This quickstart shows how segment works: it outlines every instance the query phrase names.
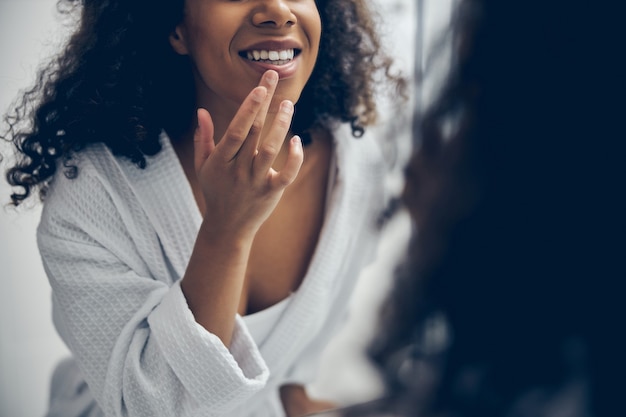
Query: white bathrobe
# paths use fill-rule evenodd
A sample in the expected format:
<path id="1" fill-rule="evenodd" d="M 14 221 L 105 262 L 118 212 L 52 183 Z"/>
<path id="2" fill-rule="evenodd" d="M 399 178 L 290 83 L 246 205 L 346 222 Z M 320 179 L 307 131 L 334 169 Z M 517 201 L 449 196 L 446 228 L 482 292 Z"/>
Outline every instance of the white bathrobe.
<path id="1" fill-rule="evenodd" d="M 185 176 L 167 136 L 162 135 L 163 151 L 149 158 L 146 169 L 140 169 L 127 159 L 115 157 L 102 144 L 88 147 L 73 159 L 79 170 L 75 180 L 57 174 L 46 201 L 38 231 L 39 248 L 53 292 L 53 318 L 57 330 L 75 357 L 57 370 L 53 379 L 50 416 L 120 416 L 171 417 L 202 416 L 263 417 L 284 416 L 277 388 L 288 382 L 307 384 L 314 379 L 320 353 L 344 319 L 350 294 L 363 267 L 374 260 L 379 232 L 376 222 L 385 203 L 384 190 L 385 167 L 377 141 L 368 136 L 353 138 L 347 125 L 337 129 L 325 220 L 314 256 L 302 284 L 289 298 L 254 317 L 237 317 L 231 346 L 227 349 L 220 339 L 197 324 L 179 287 L 202 219 Z"/>

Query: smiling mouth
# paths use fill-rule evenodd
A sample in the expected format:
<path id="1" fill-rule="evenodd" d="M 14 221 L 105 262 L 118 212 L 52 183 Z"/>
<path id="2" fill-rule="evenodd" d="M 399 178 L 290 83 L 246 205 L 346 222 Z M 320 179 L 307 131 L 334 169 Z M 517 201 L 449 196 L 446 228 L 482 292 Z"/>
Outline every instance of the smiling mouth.
<path id="1" fill-rule="evenodd" d="M 275 50 L 253 50 L 243 51 L 239 53 L 240 56 L 251 61 L 271 64 L 276 65 L 283 65 L 292 61 L 300 52 L 300 50 L 291 48 L 293 49 Z"/>

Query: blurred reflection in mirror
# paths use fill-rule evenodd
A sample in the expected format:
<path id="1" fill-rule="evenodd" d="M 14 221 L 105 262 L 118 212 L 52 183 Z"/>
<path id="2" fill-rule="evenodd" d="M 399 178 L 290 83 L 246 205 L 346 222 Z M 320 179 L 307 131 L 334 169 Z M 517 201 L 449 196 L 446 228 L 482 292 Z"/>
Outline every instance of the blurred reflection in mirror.
<path id="1" fill-rule="evenodd" d="M 620 53 L 625 33 L 615 7 L 571 1 L 513 4 L 496 0 L 464 0 L 455 11 L 452 28 L 446 36 L 454 47 L 452 72 L 438 98 L 421 111 L 414 130 L 415 151 L 407 168 L 403 207 L 410 212 L 416 226 L 407 258 L 399 267 L 392 290 L 382 310 L 377 335 L 368 351 L 385 379 L 386 395 L 380 400 L 325 414 L 330 416 L 467 416 L 556 417 L 611 416 L 623 408 L 621 397 L 626 364 L 624 339 L 620 333 L 626 308 L 622 299 L 623 263 L 623 153 L 617 149 L 621 145 L 624 87 Z"/>

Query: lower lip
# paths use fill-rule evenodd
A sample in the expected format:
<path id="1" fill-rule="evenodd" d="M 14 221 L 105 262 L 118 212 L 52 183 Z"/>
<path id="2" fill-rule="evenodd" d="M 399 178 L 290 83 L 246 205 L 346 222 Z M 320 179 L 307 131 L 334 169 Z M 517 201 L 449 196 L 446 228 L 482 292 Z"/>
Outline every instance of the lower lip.
<path id="1" fill-rule="evenodd" d="M 252 61 L 242 57 L 242 58 L 252 69 L 261 74 L 262 74 L 268 70 L 273 70 L 277 72 L 280 79 L 288 78 L 294 75 L 297 69 L 298 64 L 297 61 L 297 57 L 293 59 L 289 62 L 285 64 L 281 65 L 277 65 L 261 62 Z"/>

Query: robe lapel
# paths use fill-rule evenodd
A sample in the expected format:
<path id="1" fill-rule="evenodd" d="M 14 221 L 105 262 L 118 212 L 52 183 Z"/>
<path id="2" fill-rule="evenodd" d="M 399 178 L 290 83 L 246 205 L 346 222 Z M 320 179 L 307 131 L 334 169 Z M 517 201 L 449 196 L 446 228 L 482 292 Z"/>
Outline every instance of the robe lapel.
<path id="1" fill-rule="evenodd" d="M 194 246 L 196 238 L 202 219 L 189 184 L 183 170 L 167 135 L 163 132 L 161 136 L 162 151 L 147 160 L 147 167 L 143 170 L 133 170 L 128 172 L 136 195 L 146 214 L 150 219 L 159 238 L 163 250 L 174 274 L 173 280 L 179 279 L 183 276 Z"/>
<path id="2" fill-rule="evenodd" d="M 367 152 L 361 144 L 346 131 L 337 131 L 335 135 L 335 149 L 335 172 L 329 195 L 329 202 L 326 217 L 315 252 L 305 278 L 276 325 L 261 348 L 261 352 L 269 368 L 274 372 L 282 367 L 281 365 L 291 363 L 290 356 L 298 354 L 302 347 L 311 341 L 311 335 L 315 335 L 323 324 L 332 302 L 332 291 L 342 280 L 354 278 L 345 276 L 344 269 L 355 255 L 353 251 L 355 235 L 355 231 L 364 226 L 364 218 L 372 214 L 367 210 L 358 211 L 358 206 L 371 190 L 367 187 L 372 184 L 371 175 L 379 175 L 379 172 L 371 172 L 372 166 L 361 166 L 369 164 Z"/>

